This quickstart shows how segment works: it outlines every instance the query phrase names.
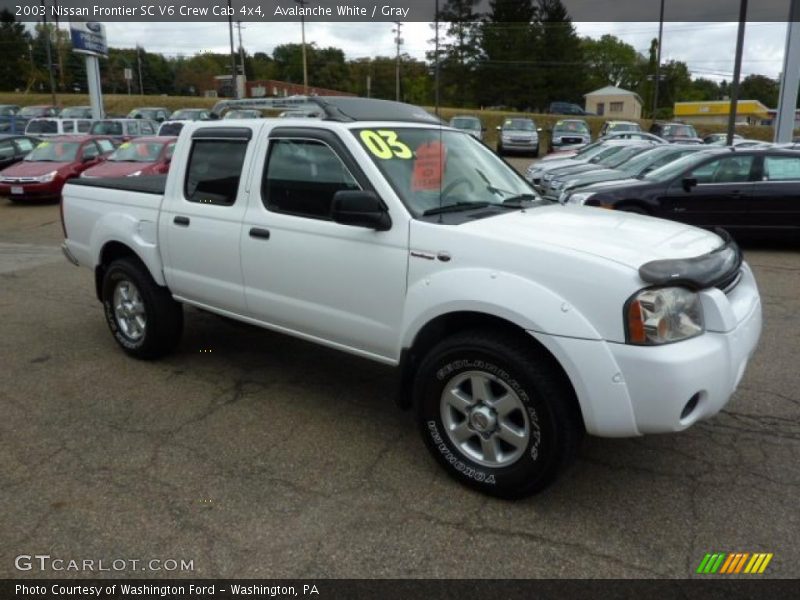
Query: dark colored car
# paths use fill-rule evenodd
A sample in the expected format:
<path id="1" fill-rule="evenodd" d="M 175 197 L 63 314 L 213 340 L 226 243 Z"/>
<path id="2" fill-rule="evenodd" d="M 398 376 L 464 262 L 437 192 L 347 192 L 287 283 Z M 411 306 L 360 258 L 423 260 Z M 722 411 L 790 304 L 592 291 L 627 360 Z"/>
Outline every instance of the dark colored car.
<path id="1" fill-rule="evenodd" d="M 560 191 L 558 199 L 561 203 L 567 202 L 569 197 L 572 193 L 580 192 L 587 186 L 622 180 L 640 179 L 648 173 L 683 157 L 688 154 L 706 150 L 703 146 L 697 145 L 665 144 L 658 144 L 648 149 L 615 168 L 602 169 L 554 178 L 551 183 L 551 187 Z"/>
<path id="2" fill-rule="evenodd" d="M 663 123 L 655 122 L 650 128 L 649 132 L 660 137 L 671 143 L 695 143 L 700 144 L 705 142 L 698 135 L 695 129 L 692 125 L 681 123 Z"/>
<path id="3" fill-rule="evenodd" d="M 168 172 L 176 141 L 175 137 L 156 136 L 158 137 L 141 137 L 122 144 L 101 163 L 83 172 L 81 178 L 98 178 L 160 175 Z"/>
<path id="4" fill-rule="evenodd" d="M 164 107 L 140 107 L 132 110 L 128 113 L 127 118 L 138 119 L 143 119 L 158 122 L 162 122 L 170 118 L 170 111 Z"/>
<path id="5" fill-rule="evenodd" d="M 0 134 L 0 169 L 4 169 L 20 161 L 35 148 L 39 141 L 38 139 L 28 136 L 12 134 Z"/>
<path id="6" fill-rule="evenodd" d="M 549 113 L 554 114 L 586 116 L 594 116 L 594 113 L 588 112 L 578 105 L 573 103 L 556 101 L 558 102 L 552 102 L 549 107 Z"/>
<path id="7" fill-rule="evenodd" d="M 563 148 L 579 145 L 585 145 L 591 143 L 591 134 L 590 129 L 586 121 L 578 119 L 567 119 L 557 121 L 553 127 L 551 135 L 550 147 L 551 151 L 557 151 Z"/>
<path id="8" fill-rule="evenodd" d="M 706 228 L 722 227 L 736 233 L 752 232 L 767 229 L 799 235 L 800 229 L 800 152 L 773 148 L 752 148 L 738 149 L 724 148 L 717 150 L 708 150 L 687 156 L 649 173 L 641 181 L 595 186 L 570 196 L 570 203 L 588 205 L 652 215 Z"/>
<path id="9" fill-rule="evenodd" d="M 0 196 L 7 196 L 14 202 L 41 199 L 60 199 L 63 187 L 67 180 L 80 176 L 82 172 L 104 160 L 105 156 L 113 151 L 114 147 L 110 139 L 84 135 L 72 135 L 51 138 L 41 143 L 21 161 L 0 172 Z"/>
<path id="10" fill-rule="evenodd" d="M 199 120 L 206 120 L 210 118 L 211 111 L 207 109 L 180 109 L 175 111 L 170 115 L 169 120 L 188 120 L 192 121 Z"/>
<path id="11" fill-rule="evenodd" d="M 70 107 L 66 107 L 61 110 L 58 116 L 61 118 L 88 119 L 93 119 L 93 115 L 91 106 L 72 106 Z"/>

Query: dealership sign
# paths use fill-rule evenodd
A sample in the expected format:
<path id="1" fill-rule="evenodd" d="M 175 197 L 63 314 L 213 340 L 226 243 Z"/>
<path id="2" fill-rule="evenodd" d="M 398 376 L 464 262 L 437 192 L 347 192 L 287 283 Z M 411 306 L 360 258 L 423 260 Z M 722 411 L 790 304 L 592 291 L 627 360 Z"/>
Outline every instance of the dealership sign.
<path id="1" fill-rule="evenodd" d="M 108 57 L 108 51 L 104 26 L 103 24 L 98 22 L 78 21 L 71 20 L 70 25 L 71 39 L 74 52 L 95 56 L 104 57 Z"/>

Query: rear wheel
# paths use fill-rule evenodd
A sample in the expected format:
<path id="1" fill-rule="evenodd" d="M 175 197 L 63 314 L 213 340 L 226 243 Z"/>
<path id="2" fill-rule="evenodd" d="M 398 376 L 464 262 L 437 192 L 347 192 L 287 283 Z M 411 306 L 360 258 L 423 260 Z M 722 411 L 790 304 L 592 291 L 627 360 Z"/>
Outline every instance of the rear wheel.
<path id="1" fill-rule="evenodd" d="M 420 429 L 429 450 L 440 464 L 459 482 L 491 495 L 509 498 L 526 496 L 546 488 L 571 461 L 582 438 L 583 427 L 572 388 L 549 355 L 520 336 L 498 334 L 483 330 L 454 335 L 438 344 L 423 361 L 416 376 L 414 392 Z"/>
<path id="2" fill-rule="evenodd" d="M 152 359 L 160 357 L 174 349 L 180 340 L 183 327 L 183 317 L 182 306 L 172 298 L 168 290 L 155 282 L 146 268 L 139 261 L 128 258 L 113 261 L 105 272 L 102 288 L 102 299 L 107 323 L 117 343 L 130 355 L 142 359 Z"/>

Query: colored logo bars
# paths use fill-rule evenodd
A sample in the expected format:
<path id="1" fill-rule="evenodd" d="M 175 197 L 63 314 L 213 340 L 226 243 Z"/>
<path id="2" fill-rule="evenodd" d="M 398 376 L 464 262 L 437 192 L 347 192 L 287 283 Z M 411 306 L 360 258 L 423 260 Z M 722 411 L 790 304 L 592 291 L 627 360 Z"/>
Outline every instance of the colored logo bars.
<path id="1" fill-rule="evenodd" d="M 763 574 L 773 557 L 773 553 L 706 553 L 696 571 L 697 574 Z"/>

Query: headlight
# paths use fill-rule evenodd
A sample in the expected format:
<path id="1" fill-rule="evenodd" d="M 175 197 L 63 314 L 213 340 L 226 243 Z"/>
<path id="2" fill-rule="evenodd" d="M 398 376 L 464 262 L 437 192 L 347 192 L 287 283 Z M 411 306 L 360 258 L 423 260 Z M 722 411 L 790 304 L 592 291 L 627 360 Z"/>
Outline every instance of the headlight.
<path id="1" fill-rule="evenodd" d="M 37 176 L 36 180 L 41 183 L 45 183 L 53 181 L 58 173 L 57 171 L 53 171 L 38 177 Z"/>
<path id="2" fill-rule="evenodd" d="M 565 182 L 563 180 L 553 179 L 550 186 L 552 190 L 557 190 L 561 189 L 564 185 Z"/>
<path id="3" fill-rule="evenodd" d="M 627 344 L 654 346 L 666 344 L 696 337 L 704 332 L 703 315 L 699 295 L 683 287 L 646 289 L 638 292 L 628 300 L 624 308 L 626 339 Z"/>
<path id="4" fill-rule="evenodd" d="M 581 205 L 585 204 L 587 200 L 591 198 L 595 193 L 583 192 L 585 193 L 577 193 L 570 195 L 568 199 L 568 203 L 572 204 Z"/>
<path id="5" fill-rule="evenodd" d="M 127 175 L 128 177 L 139 176 L 141 175 L 142 171 L 140 170 L 135 172 L 134 172 Z"/>

